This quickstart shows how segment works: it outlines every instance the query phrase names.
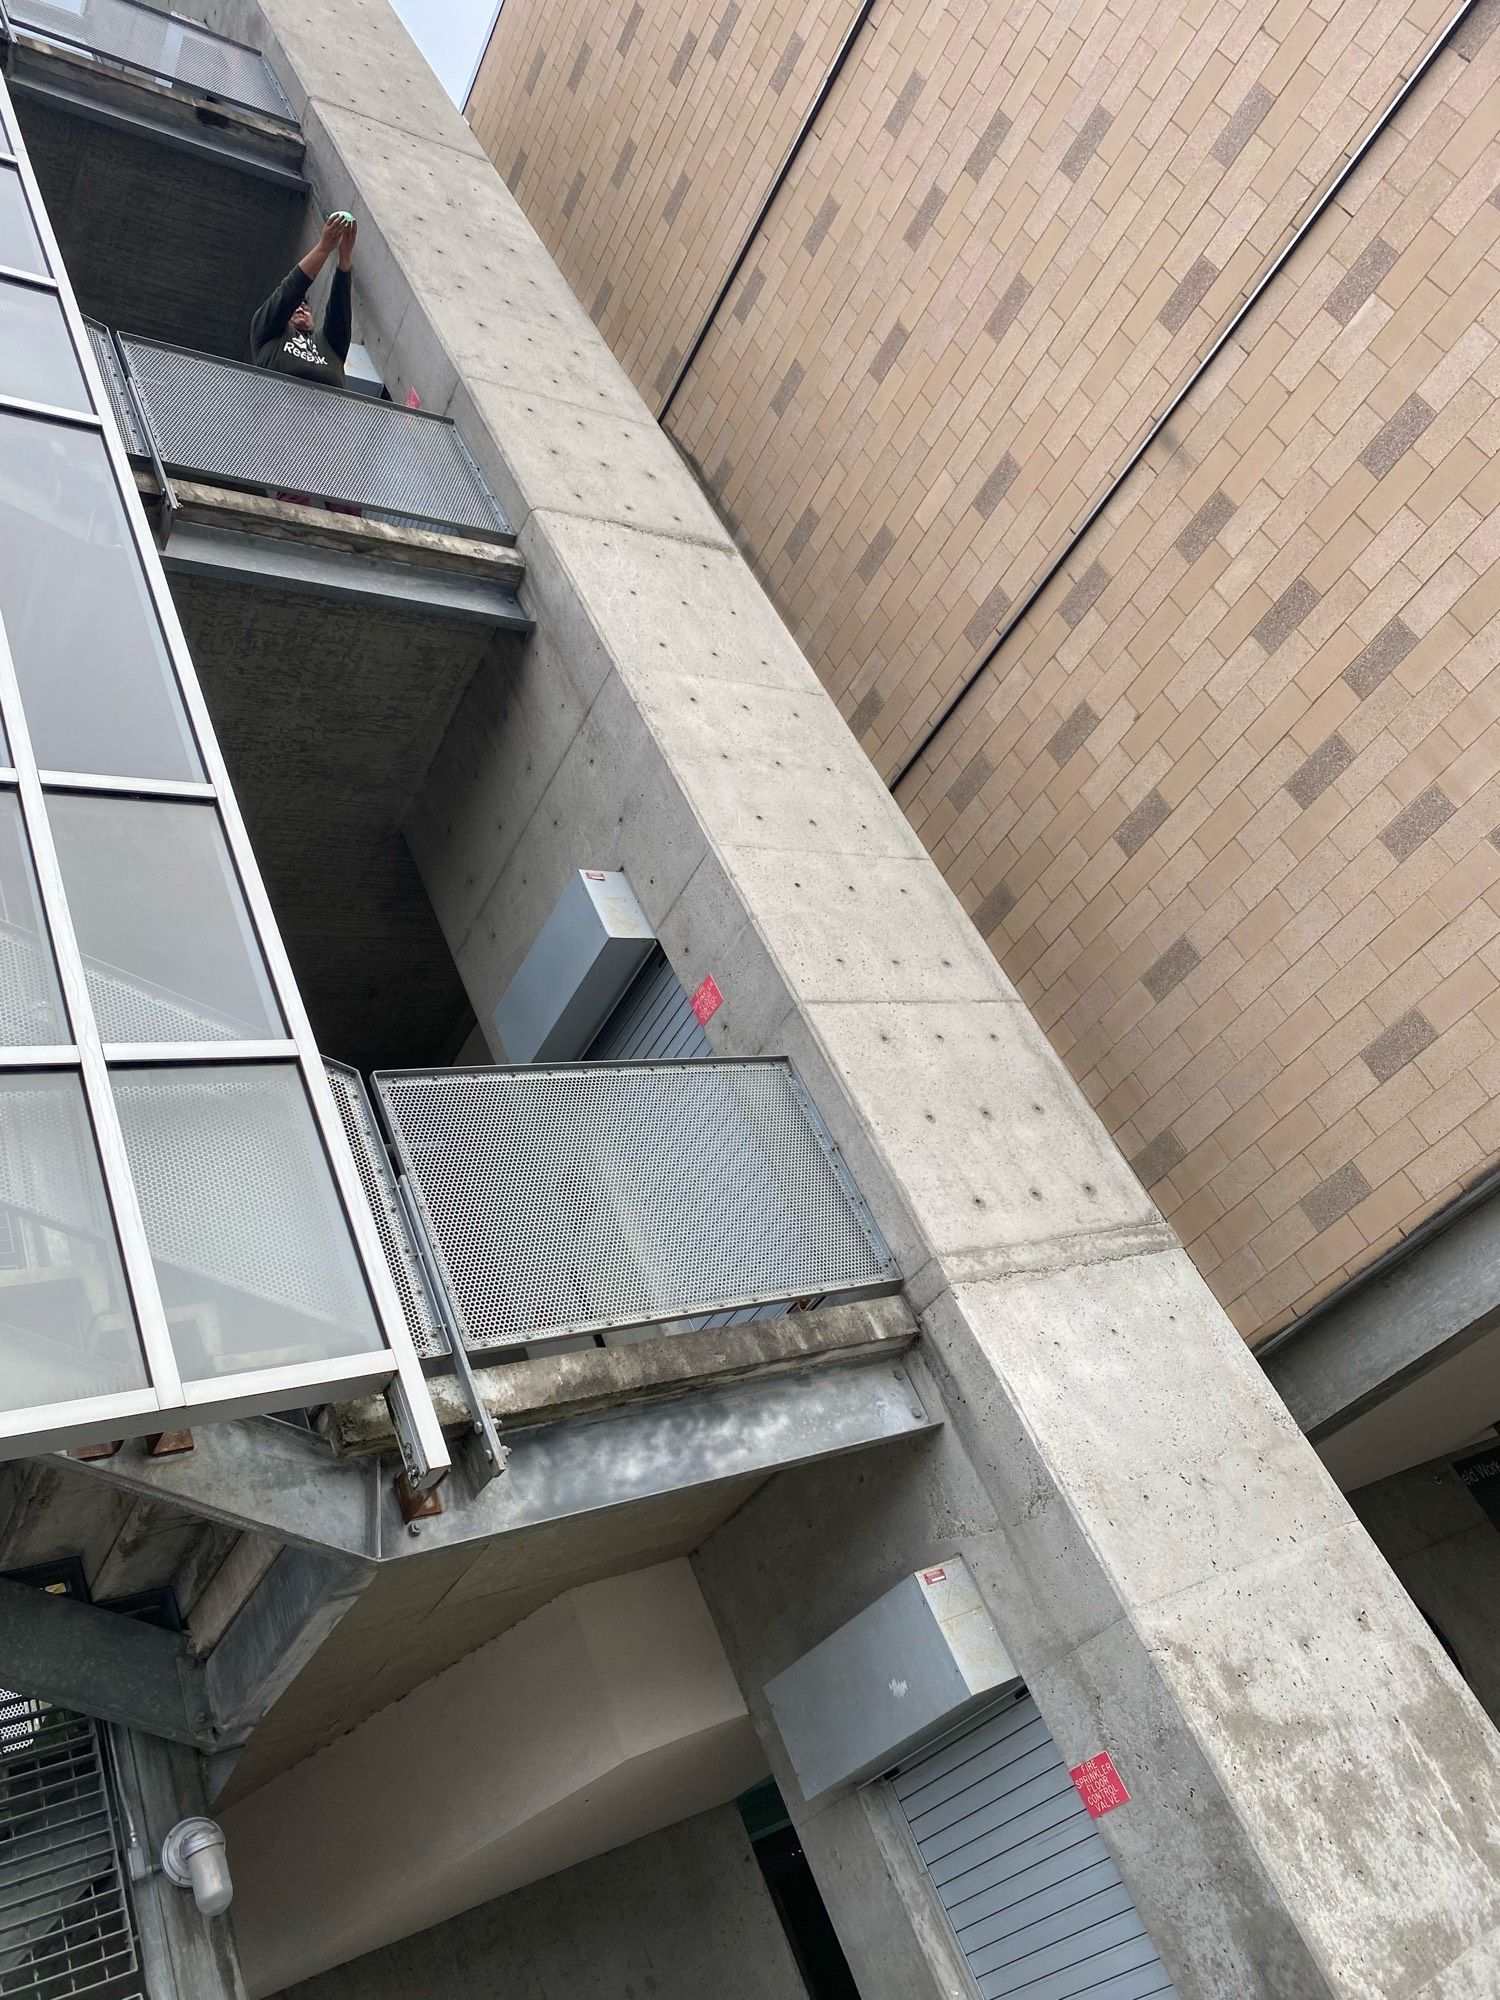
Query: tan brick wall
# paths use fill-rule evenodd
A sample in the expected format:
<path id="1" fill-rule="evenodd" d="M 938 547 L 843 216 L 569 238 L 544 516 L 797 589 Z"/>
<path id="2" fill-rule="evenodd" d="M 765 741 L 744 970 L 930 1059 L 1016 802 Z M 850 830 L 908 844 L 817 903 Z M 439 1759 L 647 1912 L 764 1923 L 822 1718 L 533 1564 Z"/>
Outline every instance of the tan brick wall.
<path id="1" fill-rule="evenodd" d="M 900 791 L 914 824 L 1246 1334 L 1281 1324 L 1439 1205 L 1500 1151 L 1500 514 L 1500 33 L 1500 0 L 1479 10 Z M 698 464 L 880 769 L 897 768 L 1109 480 L 1327 175 L 1449 11 L 1445 4 L 986 5 L 887 0 L 876 12 L 680 395 L 669 426 Z M 551 47 L 552 105 L 525 111 L 560 149 L 520 195 L 585 299 L 614 277 L 603 325 L 641 381 L 690 335 L 737 245 L 759 160 L 768 179 L 789 135 L 766 69 L 793 16 L 809 45 L 782 96 L 810 99 L 819 74 L 800 13 L 746 5 L 732 31 L 760 52 L 729 91 L 716 79 L 671 102 L 662 68 L 683 24 L 711 39 L 724 7 L 664 9 L 658 54 L 600 80 L 610 137 L 588 155 L 594 177 L 630 130 L 649 134 L 651 189 L 580 229 L 555 206 L 582 169 L 563 134 L 573 44 Z M 696 224 L 697 263 L 656 202 L 683 174 L 721 187 Z M 566 10 L 506 0 L 512 75 Z M 519 103 L 513 89 L 475 119 L 503 170 Z M 842 23 L 816 9 L 825 56 Z M 609 325 L 623 283 L 632 318 Z"/>

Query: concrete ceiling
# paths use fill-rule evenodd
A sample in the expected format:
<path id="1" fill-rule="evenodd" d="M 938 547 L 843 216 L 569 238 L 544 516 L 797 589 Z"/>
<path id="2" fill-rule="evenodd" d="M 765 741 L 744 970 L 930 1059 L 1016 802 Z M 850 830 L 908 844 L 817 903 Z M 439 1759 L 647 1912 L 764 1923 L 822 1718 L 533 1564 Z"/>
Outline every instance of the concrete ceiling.
<path id="1" fill-rule="evenodd" d="M 462 693 L 477 672 L 505 672 L 517 641 L 477 624 L 188 575 L 172 576 L 173 595 L 314 1031 L 326 1054 L 364 1069 L 452 1061 L 474 1021 L 467 997 L 400 830 Z"/>
<path id="2" fill-rule="evenodd" d="M 1493 1440 L 1500 1417 L 1500 1324 L 1491 1324 L 1476 1338 L 1316 1444 L 1320 1457 L 1342 1490 L 1349 1492 L 1432 1459 L 1459 1454 L 1466 1447 Z"/>

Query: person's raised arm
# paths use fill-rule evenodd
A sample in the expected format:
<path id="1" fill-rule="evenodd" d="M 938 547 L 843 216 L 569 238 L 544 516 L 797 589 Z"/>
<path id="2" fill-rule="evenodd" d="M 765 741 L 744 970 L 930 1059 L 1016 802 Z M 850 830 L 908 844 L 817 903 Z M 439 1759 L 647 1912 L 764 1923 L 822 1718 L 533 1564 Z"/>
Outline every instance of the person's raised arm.
<path id="1" fill-rule="evenodd" d="M 323 337 L 327 345 L 338 357 L 341 362 L 347 359 L 352 336 L 352 263 L 357 230 L 357 222 L 349 220 L 343 223 L 343 232 L 339 240 L 337 268 L 333 279 L 324 320 Z"/>
<path id="2" fill-rule="evenodd" d="M 251 321 L 251 350 L 254 355 L 284 334 L 294 311 L 304 298 L 329 257 L 340 244 L 344 233 L 344 224 L 340 218 L 331 217 L 324 224 L 318 243 L 313 246 L 257 310 Z"/>

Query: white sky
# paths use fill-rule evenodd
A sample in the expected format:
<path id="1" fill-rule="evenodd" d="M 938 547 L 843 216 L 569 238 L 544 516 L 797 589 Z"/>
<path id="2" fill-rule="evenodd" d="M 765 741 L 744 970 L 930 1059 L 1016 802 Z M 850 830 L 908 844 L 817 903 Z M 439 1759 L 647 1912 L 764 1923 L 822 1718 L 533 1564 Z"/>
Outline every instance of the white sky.
<path id="1" fill-rule="evenodd" d="M 454 100 L 461 103 L 494 16 L 495 0 L 393 0 L 393 5 Z"/>

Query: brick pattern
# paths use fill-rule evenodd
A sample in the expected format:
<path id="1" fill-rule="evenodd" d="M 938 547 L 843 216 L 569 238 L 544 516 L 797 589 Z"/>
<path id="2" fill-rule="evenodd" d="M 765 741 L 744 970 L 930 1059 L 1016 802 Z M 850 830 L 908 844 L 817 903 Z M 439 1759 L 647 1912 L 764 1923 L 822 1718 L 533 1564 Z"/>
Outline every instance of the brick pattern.
<path id="1" fill-rule="evenodd" d="M 752 9 L 727 0 L 679 0 L 653 8 L 632 0 L 516 0 L 502 8 L 468 107 L 470 123 L 648 402 L 656 407 L 704 317 L 754 212 L 832 58 L 847 22 L 847 0 L 760 0 Z"/>
<path id="2" fill-rule="evenodd" d="M 915 827 L 1239 1325 L 1251 1338 L 1284 1323 L 1451 1196 L 1500 1150 L 1500 336 L 1500 8 L 1489 7 L 1416 92 L 1399 122 L 993 663 L 900 792 Z M 879 768 L 891 773 L 919 741 L 1331 169 L 1440 23 L 1434 0 L 1240 0 L 1213 6 L 890 0 L 877 13 L 682 390 L 671 423 Z M 507 0 L 475 124 L 498 162 L 527 154 L 519 195 L 586 300 L 613 286 L 601 323 L 640 384 L 681 351 L 838 37 L 832 8 L 743 10 L 722 59 L 744 52 L 737 97 L 700 67 L 724 8 L 687 0 L 637 23 L 624 73 L 576 112 L 565 88 L 581 42 L 614 52 L 628 9 Z M 627 140 L 638 148 L 613 207 L 608 182 Z M 533 95 L 506 89 L 547 46 Z M 662 212 L 682 173 L 692 182 L 670 229 Z M 560 207 L 580 169 L 586 182 L 567 224 Z"/>

